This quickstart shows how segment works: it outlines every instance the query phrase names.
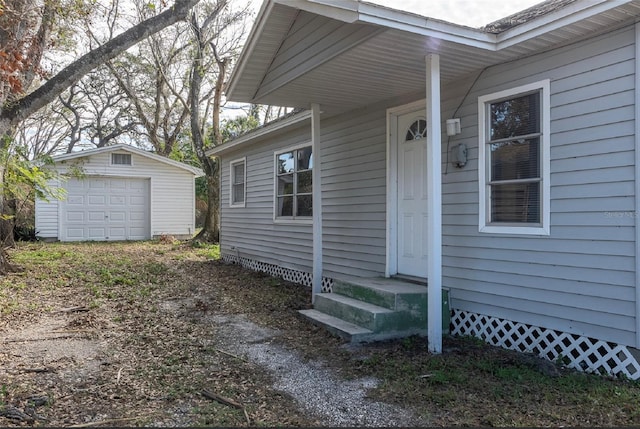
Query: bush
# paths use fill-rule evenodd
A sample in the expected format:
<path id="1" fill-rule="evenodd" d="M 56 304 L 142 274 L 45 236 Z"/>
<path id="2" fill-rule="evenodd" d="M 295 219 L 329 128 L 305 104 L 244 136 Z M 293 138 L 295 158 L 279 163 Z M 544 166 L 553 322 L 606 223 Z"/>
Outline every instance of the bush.
<path id="1" fill-rule="evenodd" d="M 14 228 L 14 237 L 15 241 L 38 241 L 37 232 L 35 227 L 28 226 L 24 226 L 16 225 Z"/>

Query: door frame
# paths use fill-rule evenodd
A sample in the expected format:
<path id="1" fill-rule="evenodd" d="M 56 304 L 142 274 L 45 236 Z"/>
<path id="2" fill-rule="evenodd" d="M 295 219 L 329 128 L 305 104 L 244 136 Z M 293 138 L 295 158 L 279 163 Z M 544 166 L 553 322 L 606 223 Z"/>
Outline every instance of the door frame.
<path id="1" fill-rule="evenodd" d="M 386 182 L 386 255 L 385 278 L 398 274 L 397 260 L 398 252 L 397 242 L 398 238 L 397 234 L 398 220 L 397 214 L 398 210 L 397 193 L 398 195 L 398 148 L 399 142 L 397 129 L 399 116 L 418 110 L 426 110 L 426 99 L 422 99 L 410 103 L 387 109 L 386 118 L 387 141 L 386 146 L 387 153 L 386 160 L 387 173 Z"/>

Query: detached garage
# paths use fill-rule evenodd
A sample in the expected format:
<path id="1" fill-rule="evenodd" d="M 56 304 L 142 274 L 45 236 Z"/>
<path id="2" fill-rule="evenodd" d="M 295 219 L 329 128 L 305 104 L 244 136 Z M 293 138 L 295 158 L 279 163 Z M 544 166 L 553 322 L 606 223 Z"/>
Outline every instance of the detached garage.
<path id="1" fill-rule="evenodd" d="M 52 186 L 62 186 L 67 192 L 64 200 L 36 201 L 35 226 L 40 239 L 67 241 L 95 241 L 144 240 L 167 234 L 182 239 L 190 238 L 195 232 L 195 178 L 204 175 L 200 169 L 153 154 L 127 145 L 116 145 L 53 157 L 55 166 L 60 174 L 81 171 L 81 178 L 71 177 Z"/>

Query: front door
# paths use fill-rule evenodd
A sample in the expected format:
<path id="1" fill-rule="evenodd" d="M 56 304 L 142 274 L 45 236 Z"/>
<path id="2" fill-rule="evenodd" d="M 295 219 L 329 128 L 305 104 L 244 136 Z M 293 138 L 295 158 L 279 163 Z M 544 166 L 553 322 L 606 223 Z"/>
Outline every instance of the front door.
<path id="1" fill-rule="evenodd" d="M 427 198 L 425 156 L 427 127 L 424 110 L 419 110 L 414 112 L 398 116 L 397 124 L 398 164 L 397 220 L 398 224 L 397 231 L 397 268 L 398 274 L 426 278 L 427 274 Z"/>

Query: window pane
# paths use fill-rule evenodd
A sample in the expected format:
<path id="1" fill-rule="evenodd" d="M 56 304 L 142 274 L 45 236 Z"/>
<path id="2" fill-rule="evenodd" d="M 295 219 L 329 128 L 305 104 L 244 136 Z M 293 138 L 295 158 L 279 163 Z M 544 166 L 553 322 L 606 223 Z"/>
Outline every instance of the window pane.
<path id="1" fill-rule="evenodd" d="M 312 193 L 312 173 L 310 170 L 304 172 L 298 173 L 297 178 L 297 193 Z"/>
<path id="2" fill-rule="evenodd" d="M 285 197 L 277 197 L 278 205 L 278 216 L 293 216 L 293 197 L 289 196 Z"/>
<path id="3" fill-rule="evenodd" d="M 287 174 L 282 176 L 278 176 L 278 196 L 283 195 L 293 195 L 293 174 Z"/>
<path id="4" fill-rule="evenodd" d="M 244 201 L 244 193 L 245 191 L 244 184 L 237 184 L 232 186 L 233 194 L 233 203 L 243 203 Z"/>
<path id="5" fill-rule="evenodd" d="M 540 181 L 535 183 L 491 185 L 491 222 L 497 222 L 526 223 L 540 223 Z"/>
<path id="6" fill-rule="evenodd" d="M 310 195 L 297 196 L 297 211 L 296 216 L 312 216 L 312 196 Z"/>
<path id="7" fill-rule="evenodd" d="M 519 140 L 490 144 L 491 170 L 491 181 L 522 179 L 535 178 L 540 177 L 540 149 L 539 138 L 528 140 Z"/>
<path id="8" fill-rule="evenodd" d="M 426 121 L 421 119 L 416 121 L 412 124 L 407 132 L 405 139 L 407 141 L 415 140 L 425 138 L 427 130 L 426 127 Z"/>
<path id="9" fill-rule="evenodd" d="M 112 156 L 112 164 L 117 165 L 131 165 L 131 154 L 125 154 L 113 153 Z"/>
<path id="10" fill-rule="evenodd" d="M 492 103 L 490 107 L 491 111 L 491 133 L 490 137 L 492 140 L 538 133 L 540 132 L 540 97 L 539 93 L 535 93 L 496 103 Z"/>
<path id="11" fill-rule="evenodd" d="M 294 172 L 294 156 L 293 152 L 284 153 L 279 155 L 277 160 L 278 166 L 277 165 L 278 170 L 278 174 L 289 173 Z"/>
<path id="12" fill-rule="evenodd" d="M 297 151 L 298 157 L 298 170 L 305 170 L 313 168 L 312 147 L 307 147 Z"/>
<path id="13" fill-rule="evenodd" d="M 240 164 L 235 164 L 233 167 L 233 183 L 235 184 L 239 184 L 244 183 L 244 175 L 245 167 L 244 163 L 238 163 Z"/>

